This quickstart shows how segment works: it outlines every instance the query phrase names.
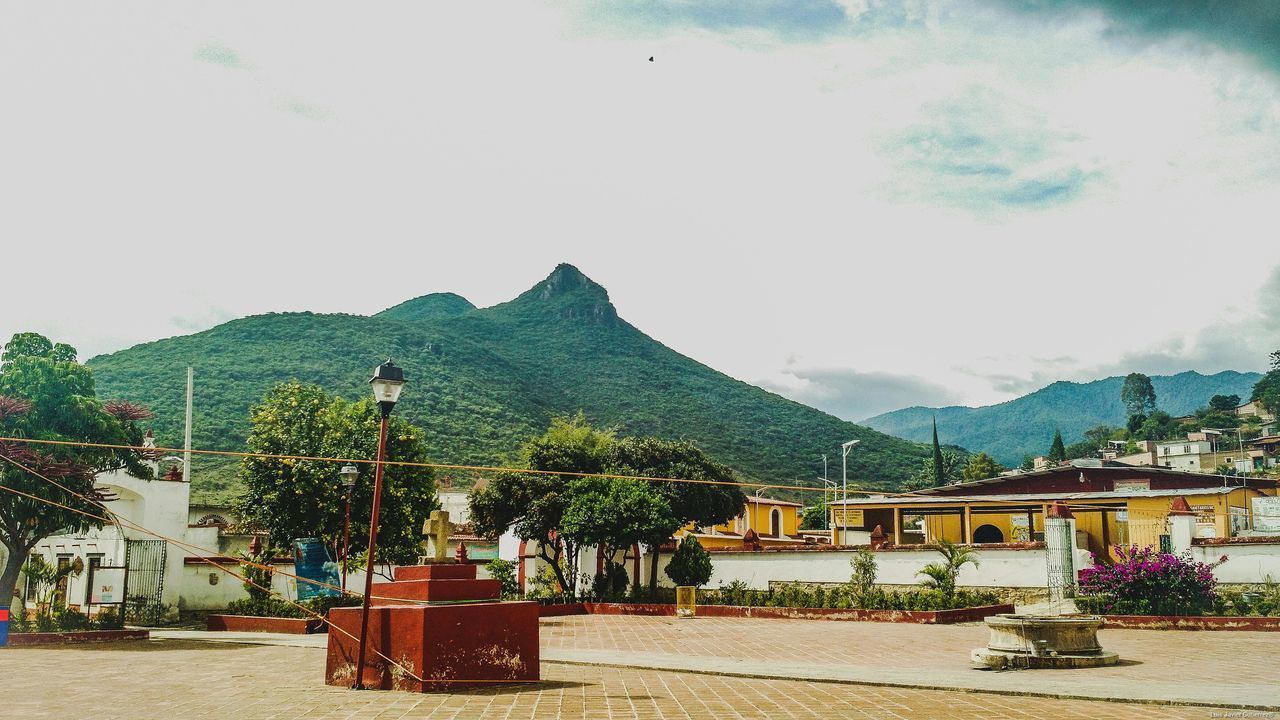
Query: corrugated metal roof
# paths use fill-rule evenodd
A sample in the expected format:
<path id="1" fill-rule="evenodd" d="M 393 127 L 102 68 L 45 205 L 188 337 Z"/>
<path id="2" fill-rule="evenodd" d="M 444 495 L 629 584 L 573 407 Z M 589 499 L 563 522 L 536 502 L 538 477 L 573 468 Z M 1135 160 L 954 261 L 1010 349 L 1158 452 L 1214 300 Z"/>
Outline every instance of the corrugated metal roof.
<path id="1" fill-rule="evenodd" d="M 1120 499 L 1150 497 L 1170 497 L 1182 495 L 1212 495 L 1225 494 L 1241 488 L 1239 486 L 1173 489 L 1145 490 L 1120 490 L 1070 493 L 1038 493 L 1016 494 L 904 496 L 898 497 L 876 496 L 832 502 L 831 505 L 936 504 L 960 504 L 986 502 L 1052 502 L 1058 500 Z"/>

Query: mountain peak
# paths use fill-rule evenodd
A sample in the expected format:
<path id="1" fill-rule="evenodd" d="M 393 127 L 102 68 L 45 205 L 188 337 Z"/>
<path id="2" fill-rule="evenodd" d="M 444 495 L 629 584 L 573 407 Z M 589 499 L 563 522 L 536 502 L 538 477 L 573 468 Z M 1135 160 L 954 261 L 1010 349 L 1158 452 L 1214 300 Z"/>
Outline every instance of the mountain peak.
<path id="1" fill-rule="evenodd" d="M 614 324 L 617 320 L 617 313 L 609 298 L 607 289 L 592 280 L 571 264 L 561 263 L 543 280 L 507 305 L 542 312 L 549 311 L 562 318 L 588 320 L 605 324 Z"/>
<path id="2" fill-rule="evenodd" d="M 425 295 L 404 302 L 375 314 L 376 317 L 413 321 L 430 320 L 456 316 L 475 309 L 473 304 L 461 296 L 450 292 L 443 292 Z"/>

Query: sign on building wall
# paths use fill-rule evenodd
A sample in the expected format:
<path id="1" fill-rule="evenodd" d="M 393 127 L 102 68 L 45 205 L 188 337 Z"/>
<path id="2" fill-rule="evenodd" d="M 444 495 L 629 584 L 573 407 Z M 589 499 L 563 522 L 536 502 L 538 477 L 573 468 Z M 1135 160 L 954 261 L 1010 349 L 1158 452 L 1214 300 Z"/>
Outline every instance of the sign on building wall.
<path id="1" fill-rule="evenodd" d="M 1253 527 L 1255 531 L 1262 533 L 1280 533 L 1280 497 L 1252 497 L 1253 521 Z"/>
<path id="2" fill-rule="evenodd" d="M 126 569 L 122 567 L 104 567 L 100 566 L 93 570 L 89 604 L 105 605 L 122 603 L 124 599 L 124 590 Z"/>
<path id="3" fill-rule="evenodd" d="M 1150 484 L 1148 480 L 1118 480 L 1114 482 L 1114 491 L 1144 491 L 1150 489 Z"/>
<path id="4" fill-rule="evenodd" d="M 332 587 L 327 587 L 307 582 L 297 582 L 296 589 L 297 600 L 301 601 L 320 596 L 335 596 L 339 594 L 340 580 L 336 563 L 331 561 L 327 550 L 322 542 L 315 538 L 294 539 L 294 555 L 295 573 L 298 578 L 323 583 Z"/>
<path id="5" fill-rule="evenodd" d="M 1031 540 L 1030 518 L 1025 514 L 1011 514 L 1010 519 L 1012 541 L 1019 542 L 1027 542 Z"/>
<path id="6" fill-rule="evenodd" d="M 865 527 L 864 511 L 860 509 L 841 507 L 832 507 L 833 517 L 834 524 L 839 527 L 860 528 Z"/>
<path id="7" fill-rule="evenodd" d="M 1231 536 L 1235 536 L 1243 532 L 1248 530 L 1248 511 L 1246 507 L 1233 506 L 1229 506 L 1230 530 Z"/>

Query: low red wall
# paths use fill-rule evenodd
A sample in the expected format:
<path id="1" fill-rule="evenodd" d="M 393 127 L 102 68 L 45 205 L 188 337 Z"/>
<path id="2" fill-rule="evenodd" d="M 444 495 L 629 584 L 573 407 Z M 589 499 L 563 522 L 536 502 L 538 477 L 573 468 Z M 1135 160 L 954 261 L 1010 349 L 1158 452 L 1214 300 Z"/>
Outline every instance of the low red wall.
<path id="1" fill-rule="evenodd" d="M 539 617 L 554 617 L 589 614 L 583 603 L 569 603 L 567 604 L 543 605 L 539 606 Z"/>
<path id="2" fill-rule="evenodd" d="M 262 617 L 255 616 L 209 615 L 206 620 L 206 629 L 210 631 L 254 632 L 265 632 L 287 634 L 306 634 L 320 631 L 323 627 L 323 621 L 316 619 Z"/>
<path id="3" fill-rule="evenodd" d="M 1252 631 L 1280 631 L 1280 617 L 1252 617 L 1204 616 L 1200 617 L 1166 616 L 1103 615 L 1105 628 L 1145 629 L 1160 630 L 1229 630 Z"/>
<path id="4" fill-rule="evenodd" d="M 936 611 L 913 611 L 813 608 L 749 607 L 710 605 L 698 605 L 696 615 L 704 617 L 734 617 L 788 619 L 806 619 L 934 624 L 947 624 L 979 621 L 991 615 L 1014 612 L 1014 606 L 1009 604 Z M 583 603 L 586 614 L 648 616 L 675 616 L 675 606 L 666 604 Z"/>
<path id="5" fill-rule="evenodd" d="M 150 636 L 150 630 L 105 630 L 103 631 L 89 631 L 46 633 L 12 633 L 8 635 L 7 643 L 8 647 L 94 643 L 135 640 L 148 640 Z"/>

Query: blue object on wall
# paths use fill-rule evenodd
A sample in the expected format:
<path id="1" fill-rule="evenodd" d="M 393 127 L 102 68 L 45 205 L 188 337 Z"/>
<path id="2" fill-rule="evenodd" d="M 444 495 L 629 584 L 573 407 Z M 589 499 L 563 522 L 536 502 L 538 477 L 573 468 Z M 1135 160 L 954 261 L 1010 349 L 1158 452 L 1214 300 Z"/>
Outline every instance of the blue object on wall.
<path id="1" fill-rule="evenodd" d="M 0 647 L 4 647 L 7 643 L 7 639 L 9 626 L 9 609 L 0 609 Z"/>
<path id="2" fill-rule="evenodd" d="M 303 601 L 314 597 L 335 596 L 341 594 L 337 588 L 341 583 L 336 563 L 331 561 L 327 549 L 319 539 L 313 538 L 294 539 L 294 553 L 295 573 L 299 579 L 297 583 L 297 599 Z M 330 585 L 335 587 L 325 587 L 303 581 L 310 580 Z"/>

